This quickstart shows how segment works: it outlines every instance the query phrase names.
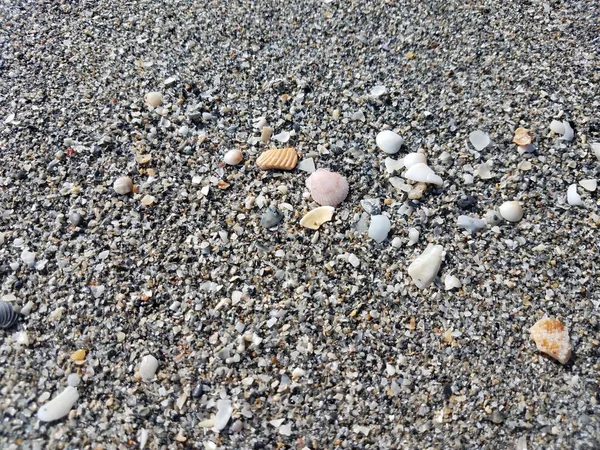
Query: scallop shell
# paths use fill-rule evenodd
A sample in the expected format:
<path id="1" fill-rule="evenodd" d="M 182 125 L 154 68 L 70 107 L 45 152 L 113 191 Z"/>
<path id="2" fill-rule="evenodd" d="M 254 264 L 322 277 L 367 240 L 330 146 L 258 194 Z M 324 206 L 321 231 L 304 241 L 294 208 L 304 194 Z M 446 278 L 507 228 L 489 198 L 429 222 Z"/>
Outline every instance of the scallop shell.
<path id="1" fill-rule="evenodd" d="M 155 108 L 161 104 L 163 100 L 162 94 L 159 92 L 150 92 L 145 95 L 144 100 L 151 106 Z"/>
<path id="2" fill-rule="evenodd" d="M 333 206 L 321 206 L 310 211 L 305 215 L 304 215 L 300 221 L 300 225 L 309 229 L 316 230 L 324 223 L 330 221 L 333 216 L 334 210 Z"/>
<path id="3" fill-rule="evenodd" d="M 133 183 L 130 177 L 123 176 L 116 179 L 113 185 L 113 189 L 117 194 L 124 195 L 132 192 L 133 188 Z"/>
<path id="4" fill-rule="evenodd" d="M 321 205 L 330 206 L 337 206 L 347 197 L 349 189 L 348 183 L 345 177 L 337 173 L 329 171 L 325 169 L 319 169 L 310 176 L 306 181 L 306 185 L 309 189 L 312 197 L 315 202 Z"/>
<path id="5" fill-rule="evenodd" d="M 514 138 L 513 136 L 513 142 L 519 146 L 526 146 L 532 143 L 532 138 L 529 134 L 529 130 L 521 127 L 520 127 L 515 130 Z"/>
<path id="6" fill-rule="evenodd" d="M 11 327 L 19 320 L 20 314 L 14 311 L 13 307 L 11 303 L 0 300 L 0 329 L 7 329 Z"/>
<path id="7" fill-rule="evenodd" d="M 296 167 L 298 160 L 298 156 L 296 150 L 290 147 L 288 148 L 274 149 L 263 152 L 257 160 L 256 164 L 260 169 L 265 170 L 273 169 L 290 170 L 294 169 Z"/>

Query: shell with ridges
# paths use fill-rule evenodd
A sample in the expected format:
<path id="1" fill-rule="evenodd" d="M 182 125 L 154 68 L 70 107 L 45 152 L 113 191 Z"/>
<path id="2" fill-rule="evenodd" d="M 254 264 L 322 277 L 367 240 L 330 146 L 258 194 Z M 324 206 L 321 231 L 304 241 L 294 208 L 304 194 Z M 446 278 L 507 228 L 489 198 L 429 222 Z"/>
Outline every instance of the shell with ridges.
<path id="1" fill-rule="evenodd" d="M 298 156 L 296 150 L 290 147 L 291 148 L 285 148 L 268 150 L 262 153 L 255 163 L 260 169 L 265 170 L 273 169 L 290 170 L 296 167 L 298 160 Z"/>
<path id="2" fill-rule="evenodd" d="M 306 181 L 306 185 L 310 191 L 312 197 L 315 202 L 321 205 L 332 206 L 336 206 L 343 202 L 348 195 L 349 187 L 347 179 L 340 174 L 323 169 L 319 169 L 310 176 Z"/>
<path id="3" fill-rule="evenodd" d="M 20 314 L 14 311 L 13 307 L 11 303 L 0 300 L 0 329 L 7 329 L 14 325 L 18 321 Z"/>
<path id="4" fill-rule="evenodd" d="M 321 206 L 310 211 L 305 215 L 301 218 L 300 225 L 313 230 L 317 230 L 323 223 L 330 221 L 333 216 L 334 210 L 333 206 Z"/>

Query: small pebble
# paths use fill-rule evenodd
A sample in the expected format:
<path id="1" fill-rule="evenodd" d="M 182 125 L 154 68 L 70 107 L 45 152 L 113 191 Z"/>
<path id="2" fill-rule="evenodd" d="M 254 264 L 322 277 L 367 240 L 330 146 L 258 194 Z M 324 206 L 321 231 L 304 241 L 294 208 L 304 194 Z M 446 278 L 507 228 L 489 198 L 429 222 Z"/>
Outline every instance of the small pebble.
<path id="1" fill-rule="evenodd" d="M 376 138 L 376 143 L 379 148 L 388 154 L 393 154 L 397 153 L 400 149 L 403 143 L 403 139 L 397 134 L 390 130 L 384 130 L 379 133 Z"/>
<path id="2" fill-rule="evenodd" d="M 142 358 L 139 369 L 139 374 L 144 381 L 149 381 L 154 377 L 156 372 L 158 368 L 158 361 L 153 355 L 147 355 Z"/>
<path id="3" fill-rule="evenodd" d="M 276 226 L 280 223 L 283 218 L 283 214 L 275 208 L 269 207 L 263 214 L 260 220 L 260 224 L 267 229 L 272 228 Z"/>
<path id="4" fill-rule="evenodd" d="M 360 263 L 360 261 L 356 255 L 352 254 L 350 254 L 348 258 L 348 262 L 354 267 L 356 268 L 359 267 Z"/>
<path id="5" fill-rule="evenodd" d="M 470 195 L 469 195 L 459 198 L 456 202 L 457 206 L 461 209 L 468 209 L 472 208 L 477 205 L 477 200 L 474 196 Z"/>
<path id="6" fill-rule="evenodd" d="M 388 217 L 383 215 L 375 215 L 371 217 L 371 222 L 369 226 L 368 232 L 368 236 L 373 239 L 378 243 L 382 242 L 386 239 L 391 228 L 391 223 Z"/>
<path id="7" fill-rule="evenodd" d="M 524 214 L 523 208 L 518 201 L 506 201 L 499 207 L 498 211 L 501 217 L 510 222 L 517 222 L 521 220 Z"/>
<path id="8" fill-rule="evenodd" d="M 72 373 L 68 376 L 67 381 L 69 385 L 69 386 L 76 387 L 79 385 L 81 380 L 79 375 L 75 373 Z"/>
<path id="9" fill-rule="evenodd" d="M 447 275 L 444 279 L 444 287 L 446 291 L 448 291 L 456 288 L 457 289 L 461 287 L 462 287 L 462 283 L 456 276 L 452 275 Z"/>

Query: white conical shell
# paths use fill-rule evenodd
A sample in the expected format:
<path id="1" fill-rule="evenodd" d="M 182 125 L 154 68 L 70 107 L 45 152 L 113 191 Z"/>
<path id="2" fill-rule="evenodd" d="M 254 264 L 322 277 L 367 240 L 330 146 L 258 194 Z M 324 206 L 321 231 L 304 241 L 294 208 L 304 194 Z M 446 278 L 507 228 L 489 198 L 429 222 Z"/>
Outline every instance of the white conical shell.
<path id="1" fill-rule="evenodd" d="M 79 397 L 76 387 L 68 386 L 58 396 L 39 408 L 37 415 L 38 419 L 45 422 L 55 421 L 67 415 L 68 414 Z"/>
<path id="2" fill-rule="evenodd" d="M 522 206 L 520 205 L 518 201 L 507 201 L 502 204 L 498 209 L 498 211 L 501 217 L 510 222 L 517 222 L 521 220 L 524 214 Z"/>
<path id="3" fill-rule="evenodd" d="M 325 169 L 319 169 L 310 175 L 306 181 L 306 185 L 310 191 L 311 196 L 316 203 L 327 206 L 337 206 L 347 197 L 349 189 L 348 183 L 345 177 L 337 173 L 329 171 Z"/>
<path id="4" fill-rule="evenodd" d="M 440 245 L 429 244 L 422 254 L 415 259 L 408 267 L 408 273 L 417 287 L 421 289 L 428 287 L 433 281 L 441 265 L 443 253 L 443 247 Z"/>
<path id="5" fill-rule="evenodd" d="M 117 194 L 124 195 L 130 193 L 133 189 L 133 183 L 130 177 L 123 176 L 116 179 L 113 185 L 113 189 Z"/>
<path id="6" fill-rule="evenodd" d="M 404 177 L 410 180 L 432 184 L 443 185 L 443 180 L 439 176 L 435 174 L 431 168 L 424 163 L 417 163 L 408 169 L 404 175 Z"/>
<path id="7" fill-rule="evenodd" d="M 313 230 L 317 230 L 323 223 L 330 221 L 333 216 L 334 210 L 333 206 L 321 206 L 310 211 L 305 215 L 301 218 L 300 225 Z"/>
<path id="8" fill-rule="evenodd" d="M 223 162 L 228 165 L 236 165 L 240 163 L 243 159 L 243 153 L 238 149 L 233 149 L 231 150 L 230 150 L 225 154 L 223 158 Z"/>
<path id="9" fill-rule="evenodd" d="M 408 153 L 403 159 L 404 166 L 408 169 L 409 169 L 413 166 L 420 163 L 426 164 L 426 158 L 424 154 L 422 153 Z"/>
<path id="10" fill-rule="evenodd" d="M 384 215 L 375 215 L 371 217 L 371 222 L 369 226 L 368 232 L 368 236 L 376 241 L 376 242 L 381 243 L 386 239 L 391 228 L 391 224 L 389 218 Z"/>
<path id="11" fill-rule="evenodd" d="M 155 108 L 161 104 L 163 100 L 162 94 L 159 92 L 150 92 L 146 94 L 144 98 L 147 103 L 154 108 Z"/>
<path id="12" fill-rule="evenodd" d="M 574 206 L 583 206 L 584 204 L 578 192 L 577 191 L 577 185 L 575 184 L 571 184 L 568 189 L 567 192 L 567 201 L 569 205 Z"/>
<path id="13" fill-rule="evenodd" d="M 469 134 L 469 139 L 474 148 L 478 151 L 480 151 L 489 146 L 491 142 L 490 138 L 488 134 L 480 130 L 476 130 Z"/>
<path id="14" fill-rule="evenodd" d="M 376 138 L 376 143 L 378 147 L 386 153 L 391 154 L 397 153 L 400 149 L 403 143 L 403 139 L 397 134 L 390 130 L 384 130 L 379 133 Z"/>

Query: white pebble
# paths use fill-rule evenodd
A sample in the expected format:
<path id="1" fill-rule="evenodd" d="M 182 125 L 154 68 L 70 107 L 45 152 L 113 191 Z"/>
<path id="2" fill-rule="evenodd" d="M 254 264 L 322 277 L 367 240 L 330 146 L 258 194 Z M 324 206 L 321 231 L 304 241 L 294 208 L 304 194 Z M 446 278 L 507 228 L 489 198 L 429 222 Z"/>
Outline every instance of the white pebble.
<path id="1" fill-rule="evenodd" d="M 483 219 L 488 225 L 495 226 L 502 222 L 503 219 L 499 212 L 495 210 L 489 210 L 483 217 Z"/>
<path id="2" fill-rule="evenodd" d="M 243 159 L 243 153 L 238 149 L 235 149 L 228 151 L 223 158 L 223 162 L 228 165 L 236 165 L 240 163 Z"/>
<path id="3" fill-rule="evenodd" d="M 506 220 L 510 222 L 517 222 L 521 220 L 524 214 L 523 210 L 521 206 L 518 201 L 507 201 L 500 206 L 498 210 L 499 214 Z"/>
<path id="4" fill-rule="evenodd" d="M 410 228 L 408 231 L 409 242 L 408 245 L 411 246 L 415 245 L 418 242 L 420 235 L 419 231 L 415 228 Z"/>
<path id="5" fill-rule="evenodd" d="M 163 100 L 162 94 L 159 92 L 150 92 L 146 94 L 144 98 L 146 102 L 147 103 L 154 108 L 158 107 L 162 102 Z"/>
<path id="6" fill-rule="evenodd" d="M 471 217 L 464 215 L 460 215 L 457 220 L 457 226 L 463 228 L 471 233 L 475 232 L 485 227 L 486 223 L 482 220 L 476 217 Z"/>
<path id="7" fill-rule="evenodd" d="M 452 275 L 447 275 L 444 280 L 444 282 L 445 290 L 448 291 L 453 289 L 462 287 L 462 283 L 456 276 Z"/>
<path id="8" fill-rule="evenodd" d="M 474 148 L 478 151 L 480 151 L 490 145 L 491 141 L 488 134 L 480 130 L 477 130 L 470 133 L 469 139 Z"/>
<path id="9" fill-rule="evenodd" d="M 443 254 L 443 247 L 440 245 L 429 244 L 422 254 L 415 259 L 408 267 L 408 273 L 417 287 L 421 289 L 426 288 L 432 283 L 441 265 Z"/>
<path id="10" fill-rule="evenodd" d="M 376 143 L 378 147 L 386 153 L 391 154 L 397 153 L 400 149 L 403 143 L 403 139 L 397 134 L 390 130 L 384 130 L 379 133 L 376 138 Z"/>
<path id="11" fill-rule="evenodd" d="M 408 169 L 409 169 L 413 166 L 420 163 L 426 164 L 426 158 L 424 154 L 422 153 L 408 153 L 403 159 L 404 166 Z"/>
<path id="12" fill-rule="evenodd" d="M 356 255 L 352 254 L 350 254 L 348 258 L 348 262 L 354 267 L 356 268 L 359 267 L 360 263 L 360 261 Z"/>
<path id="13" fill-rule="evenodd" d="M 150 355 L 145 355 L 142 359 L 139 369 L 139 373 L 143 380 L 147 381 L 152 379 L 157 371 L 158 365 L 158 360 L 154 356 Z"/>
<path id="14" fill-rule="evenodd" d="M 76 387 L 79 385 L 81 380 L 79 375 L 75 373 L 72 373 L 68 376 L 67 381 L 69 386 Z"/>
<path id="15" fill-rule="evenodd" d="M 184 125 L 185 126 L 181 126 L 178 131 L 179 134 L 184 137 L 187 136 L 188 132 L 189 132 L 189 128 L 188 127 Z"/>
<path id="16" fill-rule="evenodd" d="M 233 411 L 233 408 L 230 400 L 220 399 L 217 403 L 217 413 L 214 420 L 214 428 L 219 431 L 225 428 L 230 418 Z"/>
<path id="17" fill-rule="evenodd" d="M 368 232 L 368 236 L 376 241 L 376 242 L 381 243 L 386 239 L 391 228 L 391 224 L 389 218 L 383 215 L 375 215 L 371 217 L 371 221 Z"/>
<path id="18" fill-rule="evenodd" d="M 597 180 L 593 179 L 584 179 L 579 182 L 580 186 L 581 186 L 588 191 L 592 192 L 596 191 L 597 187 Z"/>
<path id="19" fill-rule="evenodd" d="M 395 237 L 392 241 L 391 243 L 394 248 L 400 248 L 402 244 L 402 240 L 398 237 Z"/>
<path id="20" fill-rule="evenodd" d="M 36 254 L 27 250 L 23 250 L 21 254 L 21 260 L 27 265 L 31 267 L 34 265 L 35 261 Z"/>
<path id="21" fill-rule="evenodd" d="M 569 205 L 574 206 L 583 206 L 584 204 L 580 196 L 577 191 L 577 185 L 575 184 L 571 184 L 568 189 L 567 192 L 567 201 Z"/>
<path id="22" fill-rule="evenodd" d="M 377 85 L 379 86 L 374 86 L 371 90 L 370 95 L 375 98 L 385 94 L 386 92 L 386 87 L 382 85 Z"/>
<path id="23" fill-rule="evenodd" d="M 68 414 L 79 397 L 77 389 L 72 386 L 68 386 L 57 396 L 46 404 L 39 408 L 37 415 L 38 419 L 45 422 L 54 421 L 60 419 Z"/>
<path id="24" fill-rule="evenodd" d="M 292 372 L 292 376 L 295 377 L 301 377 L 305 375 L 306 373 L 306 371 L 300 368 L 295 368 Z"/>

